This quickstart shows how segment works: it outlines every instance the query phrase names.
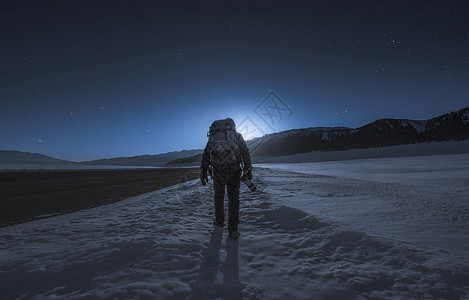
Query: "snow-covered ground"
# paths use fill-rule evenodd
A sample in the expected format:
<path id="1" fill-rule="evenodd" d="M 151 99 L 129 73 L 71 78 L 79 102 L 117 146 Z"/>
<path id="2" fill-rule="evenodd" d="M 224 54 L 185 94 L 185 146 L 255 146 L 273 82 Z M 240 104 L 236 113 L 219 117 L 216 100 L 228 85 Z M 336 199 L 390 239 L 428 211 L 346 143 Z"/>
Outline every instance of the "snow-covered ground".
<path id="1" fill-rule="evenodd" d="M 226 231 L 215 230 L 211 224 L 213 207 L 211 186 L 202 187 L 197 180 L 184 183 L 102 207 L 0 229 L 0 289 L 2 298 L 97 298 L 200 299 L 224 298 L 229 299 L 380 299 L 415 298 L 468 299 L 469 293 L 469 154 L 360 160 L 301 164 L 272 164 L 255 168 L 255 182 L 260 190 L 250 194 L 243 185 L 241 193 L 241 238 L 235 242 L 226 239 Z"/>
<path id="2" fill-rule="evenodd" d="M 294 196 L 296 201 L 291 201 L 286 197 L 283 203 L 305 211 L 315 216 L 346 224 L 368 233 L 391 238 L 395 240 L 438 247 L 451 253 L 469 258 L 469 153 L 458 155 L 448 155 L 370 159 L 329 162 L 291 164 L 269 164 L 263 166 L 276 170 L 299 172 L 303 175 L 292 174 L 296 180 L 290 183 L 286 190 L 281 187 L 272 187 L 272 192 L 276 193 L 291 190 L 290 197 Z"/>

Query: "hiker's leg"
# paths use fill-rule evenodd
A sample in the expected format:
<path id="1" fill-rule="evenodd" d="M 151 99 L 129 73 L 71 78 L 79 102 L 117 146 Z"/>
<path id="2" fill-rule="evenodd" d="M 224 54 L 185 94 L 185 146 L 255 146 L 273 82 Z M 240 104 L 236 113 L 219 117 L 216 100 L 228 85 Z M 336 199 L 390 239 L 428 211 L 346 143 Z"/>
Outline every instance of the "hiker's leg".
<path id="1" fill-rule="evenodd" d="M 220 176 L 214 176 L 213 180 L 214 194 L 214 199 L 215 217 L 215 221 L 217 225 L 222 226 L 224 225 L 224 202 L 225 188 L 225 184 L 223 178 L 220 178 Z"/>
<path id="2" fill-rule="evenodd" d="M 238 230 L 239 218 L 239 199 L 240 177 L 240 171 L 236 170 L 233 175 L 230 179 L 227 184 L 227 192 L 229 201 L 228 210 L 229 217 L 228 220 L 228 228 L 229 232 L 233 232 Z"/>

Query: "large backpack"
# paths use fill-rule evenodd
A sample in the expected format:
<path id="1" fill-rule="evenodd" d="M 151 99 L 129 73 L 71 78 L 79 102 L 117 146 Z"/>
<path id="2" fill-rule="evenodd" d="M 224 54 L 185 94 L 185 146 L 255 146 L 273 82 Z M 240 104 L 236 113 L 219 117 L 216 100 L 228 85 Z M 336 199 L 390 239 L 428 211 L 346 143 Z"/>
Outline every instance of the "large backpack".
<path id="1" fill-rule="evenodd" d="M 214 121 L 210 127 L 210 130 L 208 134 L 209 140 L 210 157 L 212 165 L 217 166 L 225 166 L 229 165 L 232 166 L 240 163 L 240 153 L 239 148 L 237 142 L 235 127 L 233 120 L 226 118 L 228 119 L 218 120 Z"/>

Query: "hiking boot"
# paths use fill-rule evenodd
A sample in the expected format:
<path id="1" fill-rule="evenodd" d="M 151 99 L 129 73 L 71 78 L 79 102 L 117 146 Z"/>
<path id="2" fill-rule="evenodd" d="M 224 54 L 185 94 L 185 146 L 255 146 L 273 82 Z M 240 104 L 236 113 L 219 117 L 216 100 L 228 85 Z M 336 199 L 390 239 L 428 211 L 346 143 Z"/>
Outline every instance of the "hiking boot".
<path id="1" fill-rule="evenodd" d="M 228 238 L 229 236 L 229 238 L 234 240 L 238 238 L 240 235 L 241 234 L 237 231 L 230 231 L 229 234 Z"/>

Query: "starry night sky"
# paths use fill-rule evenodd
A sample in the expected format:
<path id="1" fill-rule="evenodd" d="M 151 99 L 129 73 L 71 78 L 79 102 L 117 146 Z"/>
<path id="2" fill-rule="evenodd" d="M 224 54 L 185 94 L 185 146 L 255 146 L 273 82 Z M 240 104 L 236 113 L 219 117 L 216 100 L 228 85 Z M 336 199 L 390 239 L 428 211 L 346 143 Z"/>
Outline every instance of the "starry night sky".
<path id="1" fill-rule="evenodd" d="M 64 0 L 46 1 L 1 0 L 0 8 L 0 148 L 42 153 L 59 158 L 79 161 L 107 157 L 154 154 L 177 150 L 203 148 L 208 127 L 214 119 L 230 116 L 239 124 L 246 118 L 259 129 L 258 133 L 317 126 L 337 126 L 358 127 L 380 118 L 400 118 L 425 119 L 469 106 L 469 2 L 440 0 L 412 1 L 321 0 L 317 1 L 157 1 Z M 256 111 L 270 91 L 274 91 L 289 110 L 269 129 Z"/>

